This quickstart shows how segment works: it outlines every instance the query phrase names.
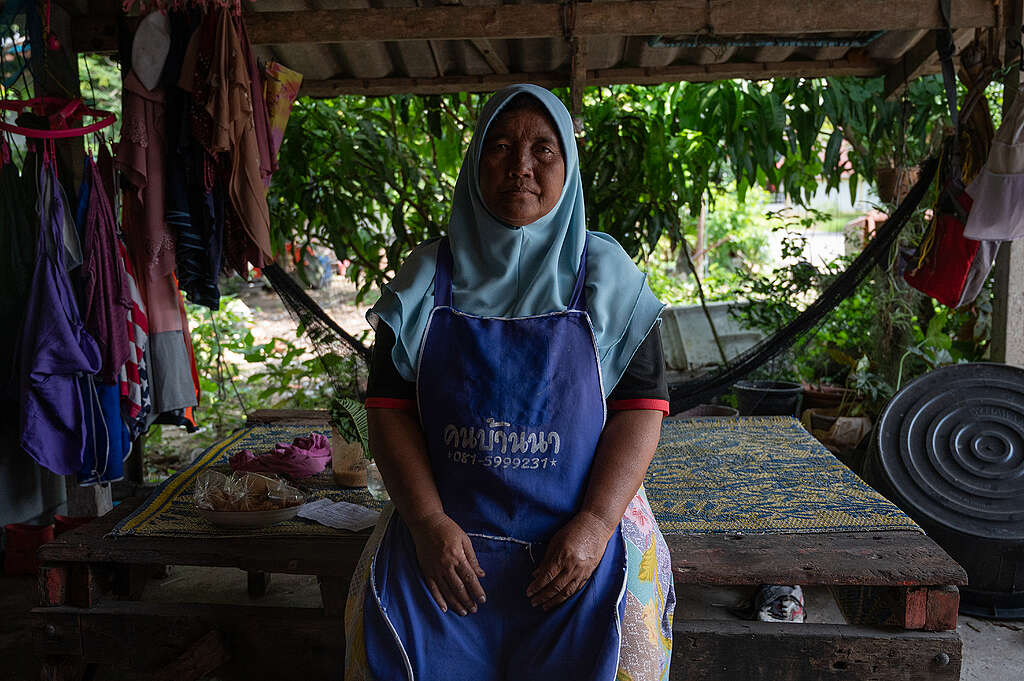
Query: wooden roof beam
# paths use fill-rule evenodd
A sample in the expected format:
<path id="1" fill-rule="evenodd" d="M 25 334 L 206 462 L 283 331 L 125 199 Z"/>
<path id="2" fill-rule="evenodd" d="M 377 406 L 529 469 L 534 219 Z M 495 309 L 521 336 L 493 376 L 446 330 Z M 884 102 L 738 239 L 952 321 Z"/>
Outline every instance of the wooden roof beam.
<path id="1" fill-rule="evenodd" d="M 613 68 L 586 71 L 586 78 L 581 83 L 584 87 L 617 84 L 653 84 L 682 81 L 701 82 L 737 78 L 761 80 L 777 77 L 875 76 L 884 74 L 884 66 L 876 61 L 843 59 L 827 61 L 792 61 L 769 63 L 732 63 L 676 66 L 653 68 Z M 569 72 L 540 72 L 529 73 L 492 74 L 477 76 L 453 76 L 441 78 L 410 78 L 390 77 L 375 79 L 336 79 L 302 82 L 300 95 L 324 98 L 351 94 L 377 96 L 400 93 L 417 94 L 442 94 L 462 92 L 489 92 L 517 83 L 528 82 L 547 87 L 564 87 L 570 80 Z"/>
<path id="2" fill-rule="evenodd" d="M 885 99 L 892 99 L 901 94 L 909 82 L 924 75 L 938 72 L 940 68 L 939 58 L 936 48 L 936 39 L 937 31 L 933 31 L 920 40 L 898 61 L 886 71 L 883 95 Z M 965 28 L 954 31 L 955 54 L 957 54 L 974 39 L 975 30 L 971 28 Z"/>
<path id="3" fill-rule="evenodd" d="M 484 39 L 472 39 L 471 42 L 491 68 L 497 74 L 508 74 L 510 71 L 495 51 L 491 41 Z"/>
<path id="4" fill-rule="evenodd" d="M 773 0 L 643 0 L 621 1 L 578 3 L 573 34 L 577 37 L 608 35 L 629 36 L 668 35 L 795 35 L 817 33 L 935 29 L 944 26 L 937 1 L 929 0 L 812 0 L 784 3 Z M 562 7 L 558 2 L 526 5 L 404 7 L 388 8 L 251 12 L 244 15 L 253 44 L 326 43 L 365 41 L 509 39 L 562 37 Z M 87 16 L 75 21 L 75 46 L 81 51 L 108 51 L 116 49 L 115 17 Z M 952 25 L 959 28 L 995 26 L 995 10 L 991 0 L 957 0 L 952 7 Z"/>

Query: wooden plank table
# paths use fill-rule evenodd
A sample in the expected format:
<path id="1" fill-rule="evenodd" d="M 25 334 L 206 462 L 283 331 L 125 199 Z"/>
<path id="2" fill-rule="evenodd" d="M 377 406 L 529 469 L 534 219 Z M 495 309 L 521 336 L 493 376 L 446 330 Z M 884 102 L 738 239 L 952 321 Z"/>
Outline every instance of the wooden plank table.
<path id="1" fill-rule="evenodd" d="M 370 531 L 321 537 L 243 536 L 226 538 L 104 537 L 144 500 L 131 498 L 105 516 L 65 534 L 40 549 L 39 607 L 33 611 L 36 652 L 44 658 L 44 679 L 76 679 L 95 665 L 114 665 L 129 670 L 126 677 L 183 681 L 198 678 L 225 663 L 217 678 L 293 678 L 297 668 L 308 678 L 341 679 L 344 653 L 343 611 L 349 580 Z M 782 584 L 825 585 L 832 589 L 850 624 L 784 624 L 719 620 L 676 620 L 671 680 L 805 681 L 844 678 L 874 681 L 957 680 L 961 672 L 961 642 L 955 631 L 959 587 L 966 584 L 966 573 L 924 534 L 903 531 L 772 535 L 667 535 L 677 586 Z M 320 585 L 322 608 L 266 607 L 244 604 L 152 603 L 140 600 L 145 579 L 152 567 L 170 565 L 232 567 L 250 572 L 250 592 L 256 595 L 267 588 L 266 576 L 276 573 L 316 575 Z"/>

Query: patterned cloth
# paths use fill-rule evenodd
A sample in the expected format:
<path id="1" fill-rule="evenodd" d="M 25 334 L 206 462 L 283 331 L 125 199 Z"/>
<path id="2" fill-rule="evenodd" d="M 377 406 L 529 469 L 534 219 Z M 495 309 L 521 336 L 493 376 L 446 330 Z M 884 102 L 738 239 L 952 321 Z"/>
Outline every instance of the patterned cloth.
<path id="1" fill-rule="evenodd" d="M 668 534 L 683 533 L 709 534 L 726 533 L 763 534 L 921 530 L 909 517 L 857 477 L 791 417 L 705 418 L 664 422 L 659 445 L 645 482 L 659 526 Z"/>
<path id="2" fill-rule="evenodd" d="M 297 99 L 302 79 L 302 75 L 276 62 L 271 61 L 266 65 L 264 75 L 265 99 L 269 115 L 270 133 L 270 151 L 275 160 L 275 167 L 277 154 L 282 144 L 285 131 L 293 103 Z"/>
<path id="3" fill-rule="evenodd" d="M 245 448 L 260 452 L 272 450 L 278 442 L 292 442 L 297 437 L 308 436 L 311 432 L 329 436 L 330 430 L 303 425 L 260 424 L 246 427 L 217 443 L 198 457 L 188 466 L 162 483 L 140 507 L 114 527 L 109 536 L 215 537 L 219 536 L 262 535 L 303 537 L 330 536 L 345 533 L 299 517 L 265 528 L 253 530 L 230 530 L 212 525 L 197 513 L 192 497 L 194 482 L 200 470 L 211 469 L 231 475 L 228 459 Z M 366 488 L 338 488 L 329 469 L 321 474 L 290 483 L 301 490 L 309 501 L 325 498 L 359 504 L 377 510 L 383 506 L 370 496 Z"/>
<path id="4" fill-rule="evenodd" d="M 645 490 L 642 486 L 627 508 L 621 523 L 622 531 L 627 549 L 627 570 L 625 614 L 623 618 L 619 666 L 615 681 L 658 681 L 668 678 L 672 647 L 672 623 L 675 604 L 674 581 L 671 568 L 669 550 L 649 503 Z"/>
<path id="5" fill-rule="evenodd" d="M 126 319 L 130 349 L 128 358 L 120 370 L 118 378 L 122 402 L 122 411 L 131 436 L 133 440 L 144 431 L 146 420 L 152 409 L 152 402 L 149 391 L 148 374 L 145 357 L 148 343 L 148 322 L 143 301 L 137 286 L 125 245 L 119 239 L 117 243 L 120 260 L 125 272 L 131 303 Z"/>

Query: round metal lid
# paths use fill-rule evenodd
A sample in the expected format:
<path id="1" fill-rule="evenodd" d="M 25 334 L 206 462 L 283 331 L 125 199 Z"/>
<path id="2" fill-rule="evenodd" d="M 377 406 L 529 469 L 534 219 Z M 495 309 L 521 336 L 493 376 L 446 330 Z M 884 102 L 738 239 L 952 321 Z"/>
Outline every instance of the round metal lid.
<path id="1" fill-rule="evenodd" d="M 1003 364 L 973 363 L 941 368 L 912 381 L 895 395 L 883 412 L 878 428 L 877 453 L 880 471 L 897 497 L 894 501 L 919 522 L 933 521 L 959 532 L 988 539 L 1024 539 L 1024 369 Z"/>

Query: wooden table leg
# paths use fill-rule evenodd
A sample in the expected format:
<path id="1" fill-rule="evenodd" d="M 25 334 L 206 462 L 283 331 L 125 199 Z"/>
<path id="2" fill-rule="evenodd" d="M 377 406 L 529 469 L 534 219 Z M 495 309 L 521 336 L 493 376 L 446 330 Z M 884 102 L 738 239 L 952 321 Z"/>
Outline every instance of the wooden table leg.
<path id="1" fill-rule="evenodd" d="M 953 585 L 943 587 L 929 587 L 926 608 L 926 618 L 924 629 L 928 631 L 944 631 L 955 630 L 957 626 L 959 602 L 959 589 Z"/>
<path id="2" fill-rule="evenodd" d="M 347 598 L 350 579 L 347 578 L 329 575 L 320 575 L 318 578 L 325 615 L 343 617 Z"/>
<path id="3" fill-rule="evenodd" d="M 98 599 L 102 589 L 99 579 L 100 575 L 94 566 L 86 563 L 76 563 L 69 566 L 67 575 L 66 601 L 68 605 L 84 608 L 91 608 Z"/>
<path id="4" fill-rule="evenodd" d="M 896 626 L 909 630 L 947 631 L 956 630 L 959 592 L 956 586 L 923 586 L 901 587 L 863 586 L 832 586 L 831 590 L 850 624 L 885 625 Z"/>
<path id="5" fill-rule="evenodd" d="M 142 564 L 117 565 L 114 571 L 113 591 L 117 598 L 123 600 L 140 600 L 142 596 L 152 566 Z"/>
<path id="6" fill-rule="evenodd" d="M 247 589 L 249 597 L 255 599 L 264 596 L 270 583 L 271 573 L 253 570 L 247 571 Z"/>
<path id="7" fill-rule="evenodd" d="M 39 605 L 44 607 L 64 605 L 67 599 L 67 592 L 69 573 L 67 566 L 53 566 L 45 565 L 40 567 L 38 581 Z"/>

